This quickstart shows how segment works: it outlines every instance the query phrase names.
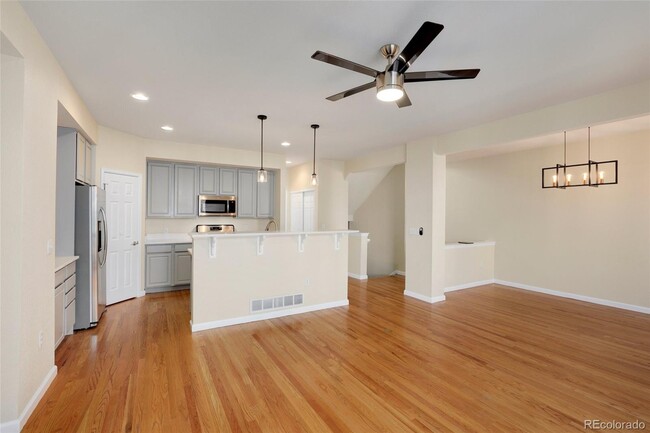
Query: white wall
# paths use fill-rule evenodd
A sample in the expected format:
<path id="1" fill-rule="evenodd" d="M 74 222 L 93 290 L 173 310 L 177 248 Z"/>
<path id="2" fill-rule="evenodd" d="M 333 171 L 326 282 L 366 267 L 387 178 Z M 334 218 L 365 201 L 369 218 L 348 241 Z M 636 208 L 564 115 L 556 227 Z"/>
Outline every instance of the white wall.
<path id="1" fill-rule="evenodd" d="M 344 171 L 345 167 L 344 161 L 329 160 L 317 160 L 316 167 L 319 182 L 317 186 L 311 186 L 312 163 L 307 163 L 289 168 L 288 192 L 315 190 L 315 195 L 318 230 L 340 230 L 347 229 L 348 213 L 348 186 Z"/>
<path id="2" fill-rule="evenodd" d="M 354 214 L 354 219 L 351 225 L 351 229 L 369 233 L 371 241 L 368 245 L 368 276 L 373 277 L 387 275 L 395 271 L 405 271 L 404 232 L 404 220 L 405 165 L 401 164 L 393 167 L 390 171 L 377 186 Z"/>
<path id="3" fill-rule="evenodd" d="M 2 140 L 2 214 L 2 337 L 2 370 L 0 422 L 22 424 L 28 415 L 28 402 L 55 372 L 54 361 L 54 254 L 47 255 L 46 240 L 55 240 L 55 209 L 57 114 L 58 102 L 63 105 L 91 140 L 96 140 L 96 123 L 19 3 L 2 1 L 0 5 L 0 30 L 2 34 L 2 52 L 9 41 L 24 60 L 22 108 L 22 135 L 13 135 L 7 143 L 3 132 Z M 6 188 L 6 173 L 11 175 L 11 188 Z M 2 68 L 11 67 L 2 56 Z M 14 235 L 5 237 L 6 230 L 14 230 Z M 39 348 L 39 335 L 42 331 L 44 340 Z M 18 219 L 22 225 L 14 226 L 11 221 Z M 14 318 L 8 324 L 4 320 L 5 316 Z M 6 84 L 2 77 L 3 99 Z M 12 168 L 4 172 L 9 162 Z M 5 388 L 5 378 L 11 383 Z M 12 255 L 6 263 L 7 254 Z"/>
<path id="4" fill-rule="evenodd" d="M 554 165 L 562 160 L 562 146 L 554 146 L 459 162 L 449 163 L 447 170 L 447 240 L 496 240 L 495 279 L 650 308 L 650 131 L 592 139 L 592 158 L 599 160 L 619 159 L 619 184 L 594 188 L 576 188 L 565 190 L 541 190 L 541 168 Z"/>

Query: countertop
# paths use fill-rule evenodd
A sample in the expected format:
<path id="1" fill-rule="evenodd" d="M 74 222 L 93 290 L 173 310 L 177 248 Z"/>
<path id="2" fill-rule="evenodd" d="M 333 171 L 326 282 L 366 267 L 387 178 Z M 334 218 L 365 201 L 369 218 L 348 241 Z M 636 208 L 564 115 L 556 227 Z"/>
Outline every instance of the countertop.
<path id="1" fill-rule="evenodd" d="M 55 259 L 55 272 L 56 272 L 62 269 L 71 263 L 72 263 L 79 259 L 79 256 L 56 256 Z"/>
<path id="2" fill-rule="evenodd" d="M 457 242 L 451 243 L 446 243 L 445 246 L 446 249 L 463 248 L 481 247 L 488 246 L 495 246 L 495 241 L 473 241 L 473 243 L 471 244 L 461 244 Z"/>
<path id="3" fill-rule="evenodd" d="M 173 244 L 192 243 L 192 239 L 189 233 L 157 233 L 155 234 L 149 234 L 145 236 L 145 245 Z"/>
<path id="4" fill-rule="evenodd" d="M 191 238 L 230 237 L 228 238 L 237 237 L 251 237 L 262 236 L 267 237 L 290 236 L 310 236 L 325 235 L 348 234 L 358 233 L 358 230 L 334 230 L 330 231 L 323 231 L 301 232 L 270 231 L 254 232 L 248 232 L 240 231 L 232 233 L 191 233 Z"/>

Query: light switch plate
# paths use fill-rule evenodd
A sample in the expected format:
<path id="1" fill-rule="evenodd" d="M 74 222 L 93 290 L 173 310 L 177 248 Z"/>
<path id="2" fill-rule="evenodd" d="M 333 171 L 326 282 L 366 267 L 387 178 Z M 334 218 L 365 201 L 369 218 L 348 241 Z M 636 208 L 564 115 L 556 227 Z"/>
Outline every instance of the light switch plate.
<path id="1" fill-rule="evenodd" d="M 48 256 L 53 254 L 54 250 L 54 245 L 53 240 L 49 239 L 47 242 L 46 247 L 46 253 Z"/>

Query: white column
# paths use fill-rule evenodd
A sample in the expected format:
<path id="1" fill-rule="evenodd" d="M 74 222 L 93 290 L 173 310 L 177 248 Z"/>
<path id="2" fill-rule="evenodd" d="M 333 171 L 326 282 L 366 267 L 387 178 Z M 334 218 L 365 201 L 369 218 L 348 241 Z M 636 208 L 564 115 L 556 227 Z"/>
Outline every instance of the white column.
<path id="1" fill-rule="evenodd" d="M 445 270 L 445 210 L 446 180 L 446 156 L 435 154 L 433 143 L 409 143 L 406 148 L 405 183 L 405 211 L 406 295 L 432 303 L 444 300 Z"/>

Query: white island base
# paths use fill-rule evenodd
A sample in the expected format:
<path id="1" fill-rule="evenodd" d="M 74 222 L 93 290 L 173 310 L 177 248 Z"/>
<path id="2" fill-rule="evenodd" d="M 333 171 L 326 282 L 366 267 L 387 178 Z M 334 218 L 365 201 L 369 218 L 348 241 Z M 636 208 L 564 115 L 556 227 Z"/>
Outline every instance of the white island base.
<path id="1" fill-rule="evenodd" d="M 193 234 L 191 307 L 192 311 L 192 332 L 348 305 L 347 271 L 348 267 L 348 234 L 356 231 L 347 231 L 319 232 L 279 232 L 212 234 Z"/>

